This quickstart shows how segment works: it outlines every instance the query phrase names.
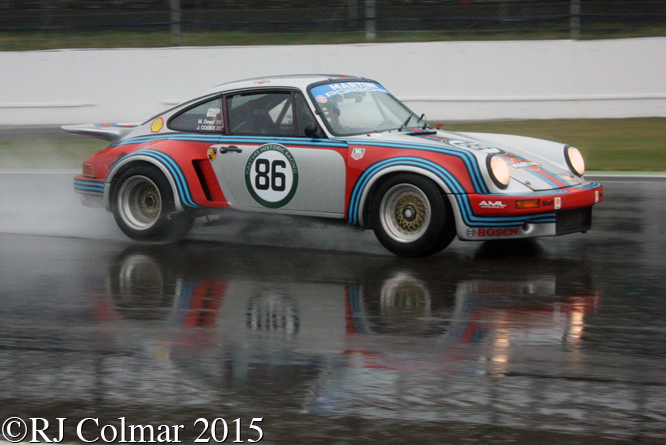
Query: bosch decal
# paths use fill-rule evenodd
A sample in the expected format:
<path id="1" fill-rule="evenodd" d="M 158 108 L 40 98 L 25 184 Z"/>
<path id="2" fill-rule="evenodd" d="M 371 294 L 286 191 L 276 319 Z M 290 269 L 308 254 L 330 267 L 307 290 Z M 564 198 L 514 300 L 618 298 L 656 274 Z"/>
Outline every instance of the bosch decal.
<path id="1" fill-rule="evenodd" d="M 478 228 L 478 237 L 499 237 L 518 236 L 518 227 L 512 228 Z"/>

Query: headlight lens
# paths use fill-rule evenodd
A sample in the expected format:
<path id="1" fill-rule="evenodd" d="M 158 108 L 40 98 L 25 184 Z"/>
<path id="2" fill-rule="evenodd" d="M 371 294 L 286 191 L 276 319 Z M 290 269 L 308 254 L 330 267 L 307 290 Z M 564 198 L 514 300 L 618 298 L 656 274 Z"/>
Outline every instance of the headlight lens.
<path id="1" fill-rule="evenodd" d="M 510 181 L 510 174 L 508 165 L 504 159 L 497 155 L 490 155 L 487 159 L 487 165 L 490 176 L 493 181 L 497 187 L 503 189 L 507 187 Z"/>
<path id="2" fill-rule="evenodd" d="M 564 152 L 565 150 L 565 157 L 567 164 L 572 172 L 578 176 L 582 176 L 585 172 L 585 164 L 582 156 L 579 150 L 574 147 L 566 146 Z"/>

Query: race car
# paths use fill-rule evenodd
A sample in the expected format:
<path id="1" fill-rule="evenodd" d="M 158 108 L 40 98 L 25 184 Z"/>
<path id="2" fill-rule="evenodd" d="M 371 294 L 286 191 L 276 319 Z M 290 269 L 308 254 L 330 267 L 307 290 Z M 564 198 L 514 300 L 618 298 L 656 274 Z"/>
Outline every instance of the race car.
<path id="1" fill-rule="evenodd" d="M 100 204 L 112 212 L 120 229 L 133 240 L 157 241 L 185 236 L 196 216 L 232 209 L 326 218 L 373 230 L 381 244 L 392 253 L 406 257 L 425 257 L 445 249 L 456 236 L 465 241 L 522 238 L 559 235 L 590 230 L 592 206 L 603 200 L 603 186 L 584 180 L 585 164 L 578 149 L 565 144 L 524 137 L 494 134 L 458 133 L 429 128 L 424 115 L 418 116 L 374 80 L 342 75 L 296 75 L 259 78 L 221 84 L 197 98 L 165 111 L 141 124 L 107 123 L 63 126 L 63 130 L 109 140 L 112 145 L 84 161 L 82 174 L 74 178 L 74 190 L 84 195 L 84 204 Z"/>

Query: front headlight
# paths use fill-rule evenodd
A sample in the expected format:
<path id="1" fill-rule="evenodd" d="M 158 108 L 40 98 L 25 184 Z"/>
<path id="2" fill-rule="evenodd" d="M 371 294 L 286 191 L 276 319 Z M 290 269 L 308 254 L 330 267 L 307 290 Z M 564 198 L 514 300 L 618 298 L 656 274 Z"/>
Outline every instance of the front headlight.
<path id="1" fill-rule="evenodd" d="M 489 174 L 491 178 L 497 187 L 503 189 L 507 187 L 510 181 L 510 174 L 508 165 L 504 159 L 497 155 L 489 155 L 487 159 L 487 165 Z"/>
<path id="2" fill-rule="evenodd" d="M 582 177 L 585 172 L 585 164 L 582 156 L 580 152 L 577 148 L 571 147 L 567 145 L 564 149 L 564 153 L 567 164 L 571 171 L 575 174 Z"/>

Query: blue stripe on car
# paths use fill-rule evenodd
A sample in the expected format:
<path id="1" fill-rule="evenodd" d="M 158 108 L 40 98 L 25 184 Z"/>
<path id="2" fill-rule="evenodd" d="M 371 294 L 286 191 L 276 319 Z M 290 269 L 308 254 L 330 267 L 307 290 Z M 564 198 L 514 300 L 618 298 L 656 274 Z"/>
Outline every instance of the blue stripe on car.
<path id="1" fill-rule="evenodd" d="M 375 146 L 399 149 L 419 150 L 443 154 L 457 157 L 463 161 L 469 173 L 476 192 L 488 195 L 489 191 L 483 179 L 476 157 L 466 150 L 450 147 L 440 147 L 422 144 L 417 144 L 390 142 L 378 142 L 350 139 L 333 140 L 329 139 L 316 141 L 295 137 L 267 137 L 245 136 L 205 135 L 173 133 L 169 134 L 140 136 L 118 142 L 111 146 L 121 145 L 139 144 L 156 140 L 173 140 L 195 142 L 226 143 L 254 143 L 258 144 L 273 143 L 297 144 L 303 146 L 345 148 L 349 145 Z"/>
<path id="2" fill-rule="evenodd" d="M 347 148 L 348 144 L 343 141 L 324 139 L 316 141 L 302 138 L 292 137 L 243 136 L 211 135 L 183 134 L 179 133 L 173 133 L 161 135 L 150 135 L 140 136 L 117 142 L 111 146 L 139 144 L 159 140 L 171 140 L 193 142 L 226 143 L 254 143 L 258 144 L 273 143 L 283 143 L 317 147 L 321 146 L 339 148 Z"/>
<path id="3" fill-rule="evenodd" d="M 190 192 L 189 186 L 181 169 L 175 161 L 171 157 L 164 153 L 159 151 L 147 149 L 143 149 L 134 152 L 126 156 L 123 160 L 127 158 L 142 155 L 151 157 L 155 159 L 165 166 L 171 175 L 175 182 L 180 199 L 183 205 L 188 207 L 195 208 L 202 207 L 195 203 Z"/>
<path id="4" fill-rule="evenodd" d="M 103 182 L 88 180 L 74 179 L 74 187 L 75 191 L 82 193 L 89 194 L 98 194 L 102 195 L 104 191 L 104 184 Z"/>
<path id="5" fill-rule="evenodd" d="M 384 169 L 394 166 L 415 166 L 431 172 L 441 179 L 448 187 L 457 201 L 464 223 L 471 227 L 496 227 L 519 226 L 529 222 L 542 223 L 555 222 L 555 213 L 551 212 L 535 215 L 507 216 L 478 216 L 474 215 L 468 196 L 464 188 L 455 176 L 443 167 L 431 161 L 420 158 L 401 157 L 378 162 L 369 167 L 358 179 L 351 193 L 348 211 L 348 223 L 357 225 L 360 209 L 360 200 L 371 178 Z"/>

